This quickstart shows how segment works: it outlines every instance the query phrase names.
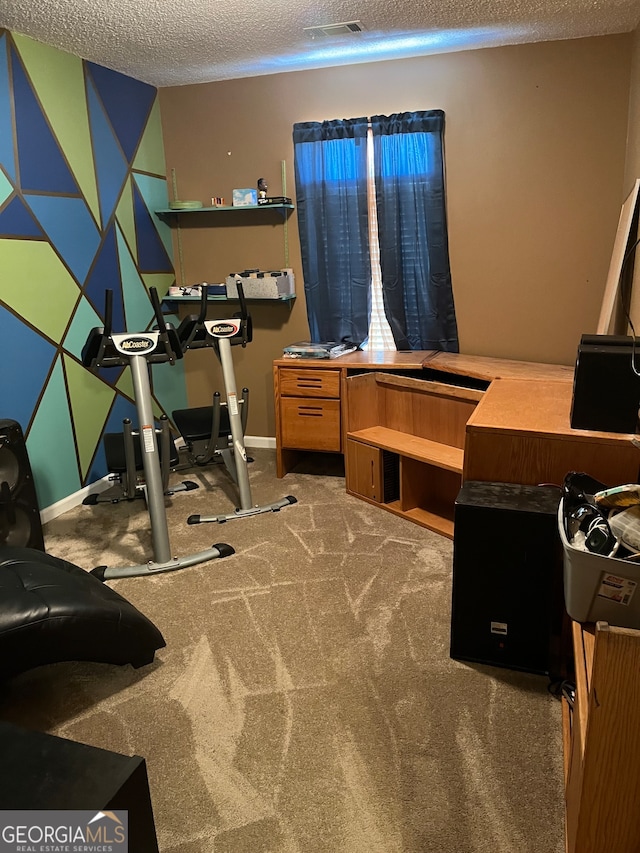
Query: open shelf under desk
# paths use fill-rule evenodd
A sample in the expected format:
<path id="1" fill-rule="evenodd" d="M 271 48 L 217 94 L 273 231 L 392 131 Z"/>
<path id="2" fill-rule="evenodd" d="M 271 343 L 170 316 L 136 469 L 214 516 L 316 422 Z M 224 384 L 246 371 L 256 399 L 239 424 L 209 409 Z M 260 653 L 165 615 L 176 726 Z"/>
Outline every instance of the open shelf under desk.
<path id="1" fill-rule="evenodd" d="M 375 426 L 347 433 L 347 437 L 421 462 L 425 462 L 439 468 L 457 473 L 462 474 L 464 453 L 463 449 L 447 445 L 399 431 L 380 426 Z"/>
<path id="2" fill-rule="evenodd" d="M 384 508 L 423 527 L 447 537 L 453 540 L 454 528 L 454 523 L 452 519 L 438 513 L 419 507 L 407 510 L 402 510 L 400 501 L 384 504 Z"/>

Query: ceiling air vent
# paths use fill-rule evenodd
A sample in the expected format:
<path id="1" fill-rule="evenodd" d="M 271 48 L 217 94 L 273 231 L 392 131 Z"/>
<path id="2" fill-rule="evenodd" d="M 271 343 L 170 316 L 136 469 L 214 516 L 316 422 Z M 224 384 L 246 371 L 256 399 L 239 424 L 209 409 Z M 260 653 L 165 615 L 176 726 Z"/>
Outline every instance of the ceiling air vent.
<path id="1" fill-rule="evenodd" d="M 304 32 L 312 39 L 348 35 L 361 32 L 364 29 L 360 21 L 352 21 L 332 24 L 308 27 L 304 28 Z"/>

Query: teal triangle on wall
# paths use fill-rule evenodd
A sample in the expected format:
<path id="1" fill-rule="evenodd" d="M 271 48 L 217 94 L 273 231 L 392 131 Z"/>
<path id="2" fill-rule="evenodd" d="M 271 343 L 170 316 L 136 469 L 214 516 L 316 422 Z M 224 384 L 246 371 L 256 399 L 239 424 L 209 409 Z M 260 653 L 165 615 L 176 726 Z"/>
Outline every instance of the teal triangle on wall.
<path id="1" fill-rule="evenodd" d="M 61 361 L 58 357 L 29 431 L 26 442 L 40 508 L 44 509 L 72 494 L 80 489 L 81 484 L 68 399 Z"/>
<path id="2" fill-rule="evenodd" d="M 139 274 L 121 231 L 118 228 L 117 233 L 120 264 L 120 271 L 123 288 L 126 330 L 132 333 L 141 332 L 147 329 L 153 318 L 153 308 L 145 285 Z"/>

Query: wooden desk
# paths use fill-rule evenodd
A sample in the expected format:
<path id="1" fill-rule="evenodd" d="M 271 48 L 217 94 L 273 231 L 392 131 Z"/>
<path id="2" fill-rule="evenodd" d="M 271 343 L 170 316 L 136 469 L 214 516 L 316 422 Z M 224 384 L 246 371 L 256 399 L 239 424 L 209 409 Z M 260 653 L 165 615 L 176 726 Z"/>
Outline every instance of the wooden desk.
<path id="1" fill-rule="evenodd" d="M 306 451 L 344 453 L 347 492 L 452 538 L 454 501 L 464 479 L 522 484 L 561 483 L 568 471 L 581 470 L 609 485 L 637 482 L 640 456 L 627 435 L 570 429 L 573 368 L 563 365 L 551 365 L 438 352 L 355 353 L 335 360 L 278 360 L 273 363 L 276 412 L 277 474 L 282 478 Z"/>
<path id="2" fill-rule="evenodd" d="M 551 482 L 560 485 L 569 471 L 583 471 L 609 485 L 637 482 L 640 453 L 632 444 L 628 435 L 575 429 L 570 428 L 572 385 L 565 381 L 533 381 L 522 379 L 496 379 L 467 422 L 464 469 L 464 480 L 514 482 L 529 485 Z"/>
<path id="3" fill-rule="evenodd" d="M 391 371 L 413 371 L 421 375 L 424 360 L 436 353 L 428 351 L 399 352 L 395 351 L 365 352 L 358 351 L 334 360 L 281 358 L 273 362 L 275 409 L 277 476 L 281 478 L 292 469 L 304 454 L 310 451 L 342 453 L 345 445 L 344 428 L 347 419 L 348 401 L 344 386 L 347 376 L 372 370 Z"/>
<path id="4" fill-rule="evenodd" d="M 440 370 L 446 373 L 490 381 L 501 378 L 536 380 L 562 380 L 573 383 L 574 370 L 572 366 L 520 361 L 454 353 L 436 352 L 425 360 L 424 367 Z"/>

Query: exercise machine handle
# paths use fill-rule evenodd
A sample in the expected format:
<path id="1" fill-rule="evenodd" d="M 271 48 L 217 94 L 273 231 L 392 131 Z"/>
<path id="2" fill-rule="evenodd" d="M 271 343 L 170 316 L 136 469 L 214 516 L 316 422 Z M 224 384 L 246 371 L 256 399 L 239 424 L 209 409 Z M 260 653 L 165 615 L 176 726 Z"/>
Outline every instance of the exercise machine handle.
<path id="1" fill-rule="evenodd" d="M 208 284 L 203 282 L 201 289 L 201 295 L 200 312 L 197 319 L 197 323 L 199 327 L 202 327 L 206 318 L 207 309 L 208 289 Z"/>
<path id="2" fill-rule="evenodd" d="M 249 341 L 248 328 L 249 316 L 245 297 L 241 280 L 237 277 L 236 284 L 240 305 L 241 333 L 241 344 L 244 349 Z"/>
<path id="3" fill-rule="evenodd" d="M 150 286 L 149 292 L 158 328 L 161 333 L 166 333 L 167 328 L 157 291 L 156 287 Z"/>
<path id="4" fill-rule="evenodd" d="M 111 337 L 113 294 L 112 289 L 105 289 L 104 323 L 102 327 L 95 327 L 91 329 L 82 349 L 81 358 L 83 365 L 91 369 L 103 366 L 106 357 L 113 357 L 114 352 Z"/>
<path id="5" fill-rule="evenodd" d="M 113 289 L 105 289 L 105 309 L 103 333 L 105 338 L 109 338 L 111 336 L 112 328 L 113 304 Z"/>
<path id="6" fill-rule="evenodd" d="M 159 341 L 170 364 L 174 365 L 177 358 L 182 358 L 182 353 L 181 346 L 176 334 L 170 335 L 162 310 L 160 301 L 156 287 L 150 286 L 149 292 L 159 332 Z M 179 352 L 175 351 L 177 347 Z"/>

